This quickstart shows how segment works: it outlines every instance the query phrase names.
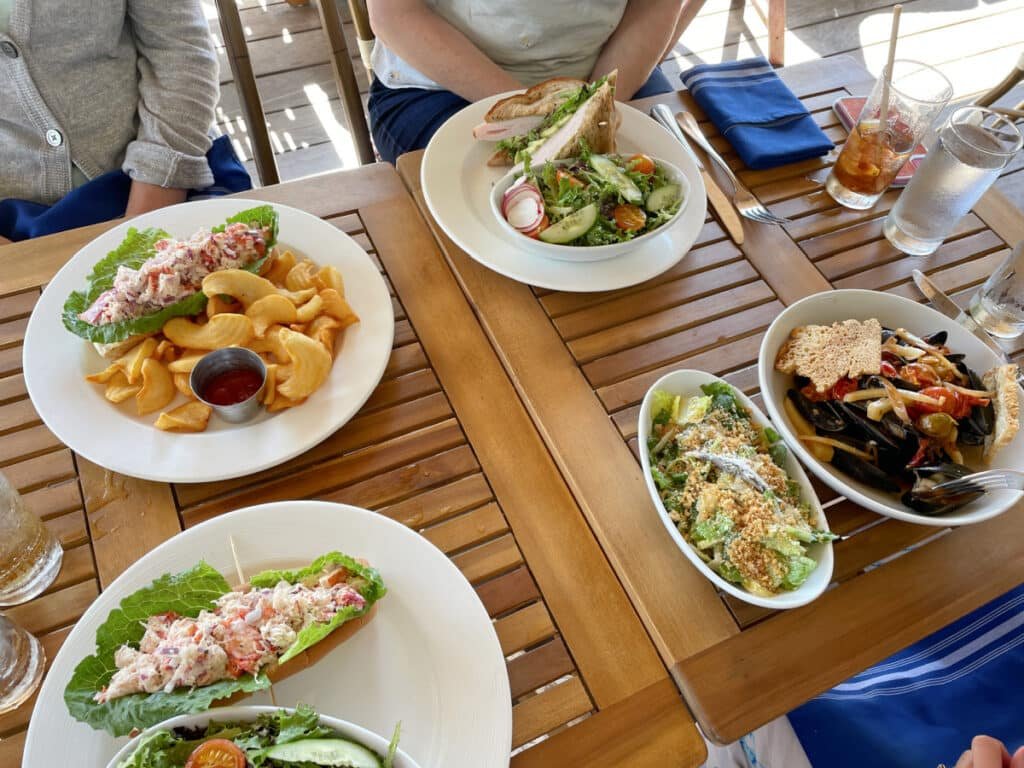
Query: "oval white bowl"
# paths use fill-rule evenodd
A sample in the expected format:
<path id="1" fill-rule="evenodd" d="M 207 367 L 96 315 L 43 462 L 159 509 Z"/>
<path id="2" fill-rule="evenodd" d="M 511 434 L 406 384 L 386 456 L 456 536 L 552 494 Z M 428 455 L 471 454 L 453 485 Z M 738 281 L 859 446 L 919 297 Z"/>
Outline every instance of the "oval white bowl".
<path id="1" fill-rule="evenodd" d="M 846 289 L 822 292 L 803 299 L 786 308 L 774 321 L 763 338 L 759 356 L 759 382 L 765 406 L 778 430 L 790 448 L 813 473 L 834 490 L 854 502 L 883 515 L 909 522 L 932 526 L 956 526 L 979 522 L 997 516 L 1012 506 L 1023 496 L 1019 491 L 994 491 L 952 513 L 936 517 L 920 514 L 903 505 L 896 496 L 873 488 L 814 458 L 799 440 L 782 407 L 787 389 L 792 385 L 793 377 L 775 370 L 774 363 L 778 351 L 793 329 L 810 324 L 828 325 L 836 321 L 877 319 L 885 327 L 902 327 L 921 335 L 940 330 L 948 330 L 947 344 L 954 353 L 963 353 L 967 364 L 980 375 L 1002 362 L 983 342 L 957 323 L 928 307 L 900 296 L 875 291 Z M 1019 469 L 1024 465 L 1024 438 L 1019 433 L 1012 442 L 995 456 L 992 462 L 976 469 L 998 468 Z"/>
<path id="2" fill-rule="evenodd" d="M 831 581 L 834 560 L 832 542 L 814 544 L 808 547 L 808 555 L 819 564 L 805 582 L 797 590 L 782 592 L 773 596 L 757 596 L 722 578 L 702 560 L 671 519 L 662 502 L 651 475 L 651 468 L 646 448 L 651 426 L 651 403 L 654 391 L 659 390 L 675 395 L 690 396 L 702 394 L 700 385 L 723 380 L 709 373 L 693 370 L 680 370 L 662 376 L 646 393 L 641 406 L 638 425 L 638 445 L 645 480 L 649 493 L 663 523 L 676 545 L 695 567 L 719 589 L 745 602 L 770 609 L 791 609 L 809 603 L 821 595 Z M 829 530 L 822 507 L 806 474 L 792 452 L 787 452 L 785 469 L 789 476 L 800 485 L 802 498 L 810 505 L 818 528 Z M 759 408 L 741 392 L 733 387 L 736 397 L 752 416 L 754 422 L 762 427 L 769 424 L 769 420 Z"/>
<path id="3" fill-rule="evenodd" d="M 115 768 L 135 750 L 142 738 L 155 731 L 172 729 L 178 727 L 203 727 L 212 721 L 254 722 L 260 714 L 281 710 L 294 711 L 292 708 L 267 706 L 241 706 L 235 707 L 219 708 L 198 714 L 176 716 L 145 730 L 123 746 L 108 764 L 106 768 Z M 386 738 L 349 722 L 321 714 L 319 721 L 321 725 L 331 728 L 343 737 L 359 743 L 381 755 L 386 754 L 391 736 Z M 409 756 L 399 749 L 394 764 L 395 768 L 420 768 Z"/>
<path id="4" fill-rule="evenodd" d="M 522 174 L 522 166 L 518 165 L 495 183 L 491 190 L 490 203 L 491 210 L 503 232 L 513 239 L 516 245 L 537 254 L 556 260 L 578 262 L 600 261 L 616 257 L 634 250 L 651 239 L 665 233 L 679 221 L 691 198 L 689 181 L 681 170 L 667 161 L 653 157 L 654 162 L 663 168 L 671 181 L 680 185 L 683 199 L 678 211 L 660 227 L 630 241 L 597 246 L 573 246 L 548 243 L 524 235 L 509 224 L 501 211 L 501 203 L 505 192 Z M 556 166 L 573 165 L 575 159 L 553 161 Z"/>

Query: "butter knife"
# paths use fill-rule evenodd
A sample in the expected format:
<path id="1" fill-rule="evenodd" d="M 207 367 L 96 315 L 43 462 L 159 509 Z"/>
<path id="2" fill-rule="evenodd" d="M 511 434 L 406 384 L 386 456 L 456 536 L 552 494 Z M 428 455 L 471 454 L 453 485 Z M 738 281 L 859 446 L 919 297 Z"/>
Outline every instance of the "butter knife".
<path id="1" fill-rule="evenodd" d="M 995 353 L 1004 363 L 1009 361 L 1006 353 L 988 333 L 976 323 L 970 315 L 965 312 L 954 302 L 929 278 L 919 270 L 913 270 L 912 275 L 914 282 L 933 307 L 941 313 L 957 322 L 971 332 Z"/>
<path id="2" fill-rule="evenodd" d="M 665 127 L 683 146 L 687 153 L 695 162 L 704 182 L 708 200 L 726 231 L 737 245 L 742 245 L 744 241 L 744 233 L 741 221 L 737 212 L 728 197 L 711 176 L 699 157 L 693 150 L 677 124 L 670 109 L 666 106 L 660 104 L 652 107 L 651 112 L 652 117 Z"/>

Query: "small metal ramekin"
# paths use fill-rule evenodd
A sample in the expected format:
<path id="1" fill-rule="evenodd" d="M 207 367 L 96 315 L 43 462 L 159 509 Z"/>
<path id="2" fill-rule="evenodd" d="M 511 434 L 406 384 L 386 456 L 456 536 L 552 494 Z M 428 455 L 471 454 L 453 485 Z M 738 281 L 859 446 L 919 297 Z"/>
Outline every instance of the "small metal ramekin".
<path id="1" fill-rule="evenodd" d="M 253 418 L 259 410 L 266 383 L 266 367 L 262 359 L 253 351 L 239 347 L 225 347 L 208 353 L 200 359 L 191 372 L 189 382 L 192 391 L 200 401 L 208 405 L 221 417 L 228 422 L 239 423 Z M 261 378 L 261 384 L 257 392 L 245 400 L 231 405 L 219 405 L 205 400 L 201 394 L 209 383 L 217 376 L 229 370 L 246 369 L 257 371 Z"/>

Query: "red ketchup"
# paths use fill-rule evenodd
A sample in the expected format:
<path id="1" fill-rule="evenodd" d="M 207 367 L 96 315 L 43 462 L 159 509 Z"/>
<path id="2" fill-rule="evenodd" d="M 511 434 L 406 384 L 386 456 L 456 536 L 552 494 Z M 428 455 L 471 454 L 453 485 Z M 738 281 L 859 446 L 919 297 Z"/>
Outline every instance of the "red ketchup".
<path id="1" fill-rule="evenodd" d="M 222 372 L 216 376 L 207 384 L 202 393 L 203 399 L 210 403 L 223 406 L 236 404 L 246 400 L 258 391 L 263 382 L 261 375 L 255 370 L 247 368 L 240 368 Z"/>

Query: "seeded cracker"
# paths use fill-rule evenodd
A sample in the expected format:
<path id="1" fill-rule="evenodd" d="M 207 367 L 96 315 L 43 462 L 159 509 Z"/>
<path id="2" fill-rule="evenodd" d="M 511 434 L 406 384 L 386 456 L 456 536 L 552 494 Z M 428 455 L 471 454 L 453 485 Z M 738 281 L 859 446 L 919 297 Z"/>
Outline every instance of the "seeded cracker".
<path id="1" fill-rule="evenodd" d="M 775 365 L 776 369 L 784 373 L 795 374 L 809 378 L 817 391 L 825 393 L 844 377 L 857 378 L 863 375 L 880 373 L 881 353 L 881 325 L 875 318 L 863 322 L 852 320 L 834 323 L 830 326 L 812 325 L 798 327 L 791 332 L 790 337 L 779 351 Z"/>

